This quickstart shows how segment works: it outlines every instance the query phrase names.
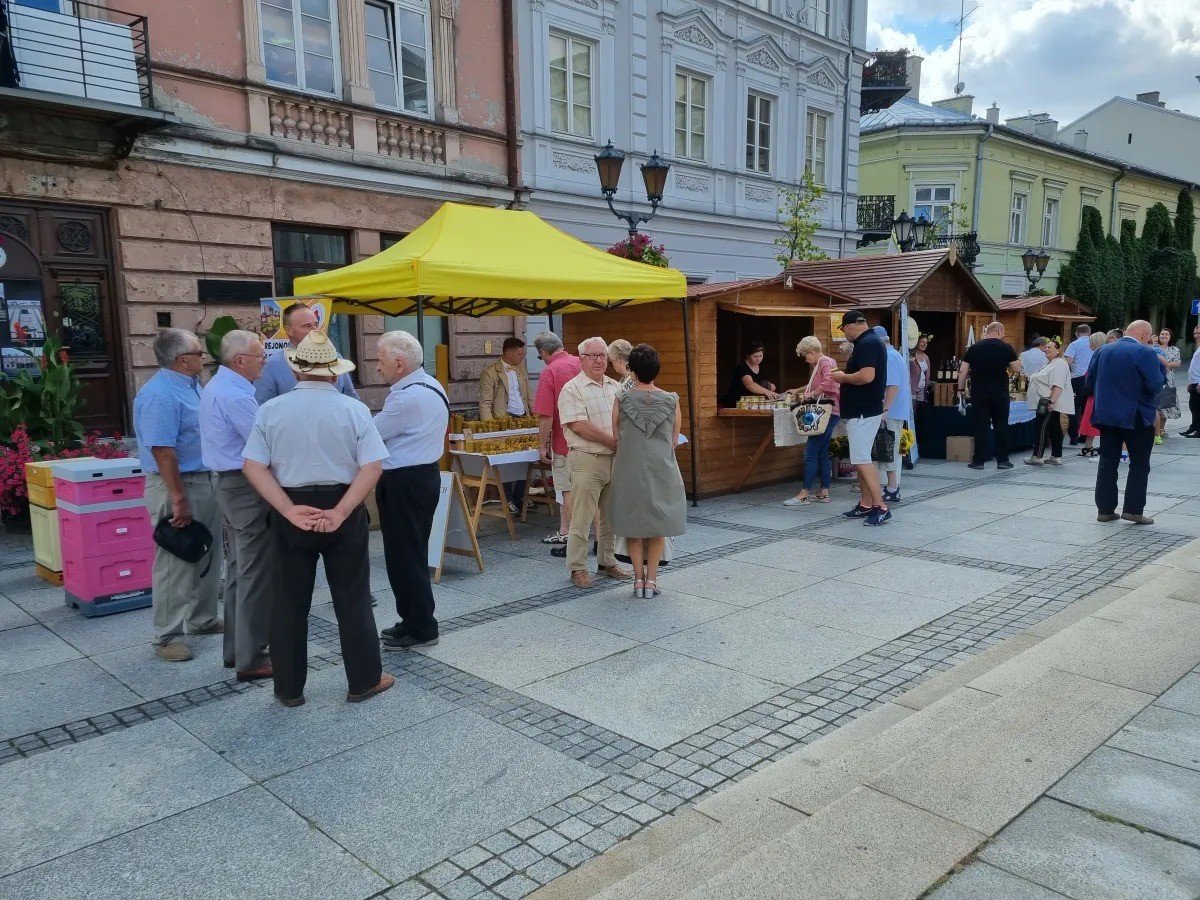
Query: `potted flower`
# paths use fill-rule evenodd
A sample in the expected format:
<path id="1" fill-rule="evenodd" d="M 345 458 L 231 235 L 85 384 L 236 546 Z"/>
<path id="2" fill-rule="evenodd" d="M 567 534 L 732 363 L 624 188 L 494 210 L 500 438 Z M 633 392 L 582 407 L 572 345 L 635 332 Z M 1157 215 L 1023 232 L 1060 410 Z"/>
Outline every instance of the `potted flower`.
<path id="1" fill-rule="evenodd" d="M 838 435 L 831 439 L 829 450 L 831 458 L 836 461 L 835 471 L 837 477 L 842 478 L 854 477 L 854 467 L 849 462 L 849 447 L 847 435 Z"/>
<path id="2" fill-rule="evenodd" d="M 654 245 L 650 237 L 639 232 L 607 249 L 610 254 L 660 267 L 669 267 L 669 261 L 666 255 L 664 245 Z"/>

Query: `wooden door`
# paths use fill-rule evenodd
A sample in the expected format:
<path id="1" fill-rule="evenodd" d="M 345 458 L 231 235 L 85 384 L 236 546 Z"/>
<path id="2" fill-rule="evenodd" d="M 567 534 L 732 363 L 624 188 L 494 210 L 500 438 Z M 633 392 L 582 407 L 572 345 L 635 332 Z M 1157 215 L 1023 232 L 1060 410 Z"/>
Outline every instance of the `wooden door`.
<path id="1" fill-rule="evenodd" d="M 106 434 L 122 429 L 124 424 L 124 388 L 117 354 L 119 332 L 114 318 L 107 273 L 104 269 L 86 267 L 48 266 L 46 278 L 47 288 L 45 301 L 48 331 L 57 335 L 75 365 L 82 384 L 83 405 L 78 419 L 87 431 L 99 430 Z"/>

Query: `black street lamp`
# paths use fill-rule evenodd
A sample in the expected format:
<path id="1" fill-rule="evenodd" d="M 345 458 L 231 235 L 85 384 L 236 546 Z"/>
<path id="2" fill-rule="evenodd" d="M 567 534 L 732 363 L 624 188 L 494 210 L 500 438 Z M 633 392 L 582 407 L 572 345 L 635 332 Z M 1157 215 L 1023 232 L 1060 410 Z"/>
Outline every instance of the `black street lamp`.
<path id="1" fill-rule="evenodd" d="M 647 198 L 651 205 L 650 214 L 638 215 L 633 212 L 623 213 L 618 211 L 612 201 L 618 187 L 625 154 L 614 146 L 611 141 L 594 157 L 599 175 L 601 190 L 613 214 L 627 223 L 629 236 L 635 235 L 639 224 L 649 222 L 655 215 L 662 201 L 670 165 L 662 161 L 656 150 L 647 162 L 640 165 Z"/>
<path id="2" fill-rule="evenodd" d="M 1024 270 L 1030 284 L 1030 292 L 1034 291 L 1045 271 L 1051 258 L 1044 248 L 1036 251 L 1029 247 L 1021 257 Z"/>
<path id="3" fill-rule="evenodd" d="M 901 252 L 924 249 L 925 243 L 932 224 L 923 214 L 914 219 L 904 210 L 900 215 L 894 219 L 892 223 L 898 246 Z"/>

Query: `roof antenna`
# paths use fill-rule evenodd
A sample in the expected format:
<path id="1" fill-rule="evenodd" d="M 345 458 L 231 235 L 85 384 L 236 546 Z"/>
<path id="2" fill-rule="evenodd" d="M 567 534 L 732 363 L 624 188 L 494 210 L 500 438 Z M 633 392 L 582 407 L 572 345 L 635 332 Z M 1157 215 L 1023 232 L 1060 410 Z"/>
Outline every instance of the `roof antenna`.
<path id="1" fill-rule="evenodd" d="M 975 4 L 969 12 L 965 10 L 965 0 L 960 0 L 960 16 L 956 23 L 958 30 L 958 47 L 956 77 L 955 95 L 961 95 L 965 88 L 965 84 L 961 78 L 963 31 L 967 19 L 979 8 Z"/>

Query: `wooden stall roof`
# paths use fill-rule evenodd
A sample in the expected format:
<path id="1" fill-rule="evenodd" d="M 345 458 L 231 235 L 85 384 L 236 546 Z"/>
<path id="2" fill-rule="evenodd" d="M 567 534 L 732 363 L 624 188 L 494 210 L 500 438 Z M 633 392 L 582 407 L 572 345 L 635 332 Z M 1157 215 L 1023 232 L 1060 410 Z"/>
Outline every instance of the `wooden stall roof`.
<path id="1" fill-rule="evenodd" d="M 955 267 L 960 273 L 968 292 L 974 294 L 991 312 L 999 311 L 996 303 L 967 267 L 959 262 L 956 247 L 895 254 L 863 256 L 795 263 L 786 270 L 787 275 L 848 298 L 837 302 L 837 306 L 850 305 L 863 309 L 879 309 L 893 307 L 909 297 L 935 272 L 944 266 Z"/>
<path id="2" fill-rule="evenodd" d="M 810 315 L 820 312 L 828 312 L 831 304 L 854 303 L 854 298 L 839 291 L 784 273 L 775 276 L 753 279 L 688 285 L 687 298 L 693 300 L 717 298 L 719 305 L 726 309 L 729 304 L 745 306 L 740 299 L 741 294 L 746 293 L 761 297 L 759 291 L 772 289 L 794 291 L 797 296 L 797 308 L 803 308 L 807 311 L 796 315 Z M 808 301 L 806 306 L 799 301 Z"/>
<path id="3" fill-rule="evenodd" d="M 1091 322 L 1096 318 L 1086 306 L 1064 295 L 1050 295 L 1048 296 L 1030 296 L 1001 299 L 995 302 L 1001 311 L 1024 311 L 1029 315 L 1039 318 L 1068 321 Z"/>

